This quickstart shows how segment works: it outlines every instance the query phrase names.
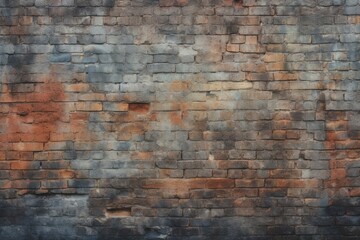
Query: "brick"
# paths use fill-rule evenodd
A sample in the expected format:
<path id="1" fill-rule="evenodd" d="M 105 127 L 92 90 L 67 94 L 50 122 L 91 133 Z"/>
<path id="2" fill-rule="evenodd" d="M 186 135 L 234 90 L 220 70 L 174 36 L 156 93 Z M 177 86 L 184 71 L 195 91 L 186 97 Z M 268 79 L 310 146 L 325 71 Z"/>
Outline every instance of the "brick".
<path id="1" fill-rule="evenodd" d="M 12 181 L 12 188 L 19 189 L 36 189 L 40 188 L 40 181 L 26 180 L 14 180 L 16 181 Z"/>
<path id="2" fill-rule="evenodd" d="M 244 45 L 240 45 L 240 52 L 245 53 L 265 53 L 265 48 L 263 46 L 255 44 L 242 44 Z"/>
<path id="3" fill-rule="evenodd" d="M 22 169 L 23 170 L 40 169 L 40 163 L 38 162 L 34 162 L 22 161 L 20 162 L 15 162 L 11 163 L 10 167 L 12 168 L 10 169 L 18 170 Z"/>
<path id="4" fill-rule="evenodd" d="M 256 179 L 246 180 L 236 179 L 235 181 L 236 187 L 243 188 L 256 188 L 263 187 L 264 185 L 264 180 L 262 179 Z"/>
<path id="5" fill-rule="evenodd" d="M 240 50 L 240 46 L 237 44 L 227 44 L 227 48 L 226 48 L 228 52 L 239 52 Z"/>
<path id="6" fill-rule="evenodd" d="M 264 57 L 264 61 L 267 62 L 284 62 L 285 58 L 284 54 L 280 53 L 266 53 Z"/>
<path id="7" fill-rule="evenodd" d="M 318 180 L 314 179 L 308 180 L 304 180 L 286 179 L 274 179 L 272 180 L 266 180 L 265 185 L 265 186 L 272 187 L 287 187 L 296 188 L 313 187 L 317 187 L 319 183 Z"/>
<path id="8" fill-rule="evenodd" d="M 42 143 L 25 143 L 19 142 L 21 143 L 13 143 L 12 145 L 12 149 L 15 151 L 41 151 L 45 148 L 44 147 Z"/>
<path id="9" fill-rule="evenodd" d="M 76 109 L 79 111 L 101 111 L 103 108 L 102 103 L 96 102 L 79 102 L 75 104 Z"/>
<path id="10" fill-rule="evenodd" d="M 129 110 L 129 104 L 127 103 L 104 103 L 103 106 L 103 110 L 106 111 L 110 111 L 125 112 Z"/>

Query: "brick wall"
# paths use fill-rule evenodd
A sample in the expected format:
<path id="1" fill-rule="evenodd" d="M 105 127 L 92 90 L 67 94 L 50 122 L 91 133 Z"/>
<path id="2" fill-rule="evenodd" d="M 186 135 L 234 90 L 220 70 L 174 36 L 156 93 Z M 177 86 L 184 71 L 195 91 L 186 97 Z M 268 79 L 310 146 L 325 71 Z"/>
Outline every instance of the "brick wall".
<path id="1" fill-rule="evenodd" d="M 360 234 L 360 80 L 360 0 L 63 0 L 0 0 L 0 239 L 189 239 L 193 240 L 268 239 L 357 239 Z"/>

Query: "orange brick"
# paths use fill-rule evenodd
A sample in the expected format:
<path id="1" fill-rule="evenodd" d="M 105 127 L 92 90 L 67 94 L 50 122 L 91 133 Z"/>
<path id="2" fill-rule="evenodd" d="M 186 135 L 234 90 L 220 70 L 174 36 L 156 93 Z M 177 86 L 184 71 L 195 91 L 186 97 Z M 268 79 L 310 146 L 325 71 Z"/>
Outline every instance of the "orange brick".
<path id="1" fill-rule="evenodd" d="M 267 187 L 282 188 L 299 188 L 310 187 L 314 188 L 319 186 L 320 181 L 316 179 L 305 179 L 307 180 L 299 179 L 267 179 L 265 183 L 266 188 Z"/>
<path id="2" fill-rule="evenodd" d="M 22 161 L 18 162 L 12 162 L 10 166 L 11 166 L 11 169 L 16 170 L 34 169 L 38 169 L 40 168 L 40 164 L 39 162 L 25 161 Z"/>
<path id="3" fill-rule="evenodd" d="M 240 50 L 240 45 L 238 44 L 227 44 L 226 49 L 228 52 L 239 52 Z"/>
<path id="4" fill-rule="evenodd" d="M 6 155 L 4 151 L 0 151 L 0 161 L 3 160 L 5 160 L 6 156 Z"/>
<path id="5" fill-rule="evenodd" d="M 352 24 L 359 24 L 360 22 L 360 16 L 348 16 L 348 22 Z"/>
<path id="6" fill-rule="evenodd" d="M 81 111 L 102 111 L 103 105 L 102 107 L 102 103 L 98 102 L 79 102 L 75 104 L 76 110 Z"/>
<path id="7" fill-rule="evenodd" d="M 134 134 L 130 133 L 122 132 L 123 133 L 118 133 L 117 136 L 116 140 L 117 139 L 119 141 L 127 141 L 131 139 L 133 135 Z"/>
<path id="8" fill-rule="evenodd" d="M 50 141 L 56 141 L 54 142 L 63 141 L 67 141 L 74 140 L 74 136 L 75 137 L 73 133 L 51 133 L 50 136 Z"/>
<path id="9" fill-rule="evenodd" d="M 259 43 L 258 42 L 257 36 L 246 36 L 246 38 L 245 43 L 248 44 L 254 45 Z"/>
<path id="10" fill-rule="evenodd" d="M 134 160 L 149 160 L 153 159 L 153 152 L 135 152 L 131 154 L 131 159 Z"/>
<path id="11" fill-rule="evenodd" d="M 21 143 L 13 143 L 12 146 L 12 150 L 19 151 L 42 151 L 44 146 L 43 143 L 24 142 L 19 142 Z"/>
<path id="12" fill-rule="evenodd" d="M 184 81 L 174 81 L 174 82 L 170 84 L 169 89 L 169 91 L 178 92 L 180 92 L 188 90 L 188 82 Z"/>
<path id="13" fill-rule="evenodd" d="M 280 53 L 266 53 L 264 57 L 264 62 L 268 63 L 271 62 L 283 62 L 285 61 L 285 57 L 284 54 Z"/>
<path id="14" fill-rule="evenodd" d="M 35 134 L 29 133 L 25 134 L 25 133 L 20 135 L 21 141 L 26 142 L 47 142 L 49 139 L 49 134 L 47 133 L 43 133 Z"/>
<path id="15" fill-rule="evenodd" d="M 75 84 L 65 85 L 65 92 L 88 92 L 89 90 L 89 85 L 84 83 L 79 83 Z"/>
<path id="16" fill-rule="evenodd" d="M 150 104 L 148 103 L 129 103 L 128 106 L 129 111 L 133 111 L 141 113 L 145 113 L 149 111 L 150 107 Z"/>
<path id="17" fill-rule="evenodd" d="M 86 93 L 84 94 L 80 94 L 78 97 L 79 100 L 82 101 L 105 101 L 106 99 L 105 94 L 101 93 Z"/>
<path id="18" fill-rule="evenodd" d="M 273 62 L 275 63 L 270 63 L 266 64 L 266 70 L 269 71 L 280 71 L 285 70 L 285 64 L 282 62 Z"/>
<path id="19" fill-rule="evenodd" d="M 360 189 L 358 188 L 354 188 L 356 189 L 351 189 L 349 195 L 352 197 L 360 197 Z"/>
<path id="20" fill-rule="evenodd" d="M 88 113 L 78 112 L 74 112 L 76 113 L 71 113 L 70 117 L 72 121 L 73 120 L 88 120 L 89 116 L 89 114 Z"/>

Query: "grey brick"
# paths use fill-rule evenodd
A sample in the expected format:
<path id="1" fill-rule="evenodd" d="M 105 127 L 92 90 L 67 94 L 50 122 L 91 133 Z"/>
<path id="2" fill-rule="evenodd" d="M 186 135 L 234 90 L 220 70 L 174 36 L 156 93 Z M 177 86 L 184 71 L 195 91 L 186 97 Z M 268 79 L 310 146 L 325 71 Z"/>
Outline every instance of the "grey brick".
<path id="1" fill-rule="evenodd" d="M 147 65 L 147 69 L 151 72 L 154 73 L 160 73 L 175 72 L 175 66 L 174 64 L 162 63 L 155 63 Z"/>
<path id="2" fill-rule="evenodd" d="M 347 15 L 358 15 L 360 12 L 360 6 L 346 6 L 344 9 L 344 14 Z M 349 4 L 351 4 L 350 1 Z"/>
<path id="3" fill-rule="evenodd" d="M 52 62 L 70 62 L 71 58 L 71 54 L 53 54 L 51 55 L 49 60 Z"/>
<path id="4" fill-rule="evenodd" d="M 86 53 L 95 54 L 93 53 L 100 54 L 108 54 L 113 53 L 113 46 L 111 45 L 86 45 L 88 46 L 84 46 L 84 52 Z"/>
<path id="5" fill-rule="evenodd" d="M 0 65 L 6 65 L 8 62 L 8 55 L 4 54 L 2 55 L 0 55 Z"/>
<path id="6" fill-rule="evenodd" d="M 107 37 L 107 43 L 112 44 L 133 44 L 134 40 L 134 37 L 131 35 L 119 35 L 121 36 L 115 35 L 110 35 L 108 36 Z"/>
<path id="7" fill-rule="evenodd" d="M 55 48 L 58 52 L 63 53 L 78 53 L 83 52 L 83 46 L 79 45 L 57 45 Z"/>

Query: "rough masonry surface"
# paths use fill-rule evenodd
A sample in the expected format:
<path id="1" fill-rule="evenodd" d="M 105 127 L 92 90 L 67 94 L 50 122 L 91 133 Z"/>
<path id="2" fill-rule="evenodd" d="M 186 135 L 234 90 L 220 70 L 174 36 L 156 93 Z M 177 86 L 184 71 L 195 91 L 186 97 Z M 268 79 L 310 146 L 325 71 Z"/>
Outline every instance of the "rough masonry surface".
<path id="1" fill-rule="evenodd" d="M 203 240 L 268 239 L 304 240 L 360 239 L 360 0 L 67 0 L 0 0 L 0 240 L 55 239 L 135 239 Z"/>

